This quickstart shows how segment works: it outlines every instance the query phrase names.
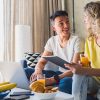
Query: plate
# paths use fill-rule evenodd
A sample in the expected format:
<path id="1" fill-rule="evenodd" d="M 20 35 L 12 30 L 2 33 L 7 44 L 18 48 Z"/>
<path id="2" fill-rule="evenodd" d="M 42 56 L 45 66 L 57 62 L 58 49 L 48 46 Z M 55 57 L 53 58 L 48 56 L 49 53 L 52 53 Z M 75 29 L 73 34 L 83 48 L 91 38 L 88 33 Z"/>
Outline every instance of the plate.
<path id="1" fill-rule="evenodd" d="M 36 95 L 34 96 L 36 96 L 41 100 L 41 99 L 44 100 L 46 99 L 47 100 L 49 99 L 50 100 L 54 98 L 55 98 L 55 97 L 58 92 L 57 90 L 57 92 L 47 93 L 39 93 L 31 91 Z"/>

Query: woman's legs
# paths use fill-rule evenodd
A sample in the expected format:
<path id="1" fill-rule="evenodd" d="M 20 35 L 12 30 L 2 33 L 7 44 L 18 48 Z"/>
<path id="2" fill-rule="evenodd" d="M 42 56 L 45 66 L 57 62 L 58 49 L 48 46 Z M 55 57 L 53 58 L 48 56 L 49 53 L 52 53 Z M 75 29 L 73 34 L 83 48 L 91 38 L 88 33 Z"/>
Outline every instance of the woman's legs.
<path id="1" fill-rule="evenodd" d="M 80 75 L 74 74 L 73 77 L 72 91 L 72 93 L 73 97 L 74 95 L 74 100 L 86 100 L 87 96 L 87 88 L 88 80 L 87 76 Z"/>
<path id="2" fill-rule="evenodd" d="M 74 100 L 87 100 L 87 93 L 93 93 L 93 92 L 98 90 L 98 86 L 99 86 L 97 82 L 91 77 L 82 75 L 78 75 L 74 74 L 73 77 L 72 91 L 72 95 L 74 96 Z"/>

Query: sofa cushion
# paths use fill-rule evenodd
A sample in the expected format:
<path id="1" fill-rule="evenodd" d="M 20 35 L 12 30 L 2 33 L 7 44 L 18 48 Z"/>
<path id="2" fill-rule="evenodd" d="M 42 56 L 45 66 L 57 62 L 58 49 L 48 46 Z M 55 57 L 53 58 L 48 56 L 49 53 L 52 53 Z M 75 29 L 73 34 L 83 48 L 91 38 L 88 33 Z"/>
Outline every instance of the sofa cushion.
<path id="1" fill-rule="evenodd" d="M 41 56 L 41 54 L 39 53 L 25 53 L 25 58 L 27 62 L 28 67 L 30 67 L 34 68 L 36 65 Z"/>
<path id="2" fill-rule="evenodd" d="M 20 61 L 20 62 L 23 67 L 23 68 L 27 68 L 28 66 L 27 65 L 27 61 L 24 59 Z"/>
<path id="3" fill-rule="evenodd" d="M 28 67 L 35 68 L 35 67 L 39 60 L 41 56 L 41 54 L 39 53 L 25 53 L 25 57 L 27 64 Z M 56 65 L 50 62 L 46 62 L 48 63 L 46 64 L 44 69 L 46 70 L 59 71 L 59 67 Z M 25 68 L 25 65 L 24 65 L 23 64 L 24 68 Z M 24 63 L 25 64 L 25 61 Z"/>

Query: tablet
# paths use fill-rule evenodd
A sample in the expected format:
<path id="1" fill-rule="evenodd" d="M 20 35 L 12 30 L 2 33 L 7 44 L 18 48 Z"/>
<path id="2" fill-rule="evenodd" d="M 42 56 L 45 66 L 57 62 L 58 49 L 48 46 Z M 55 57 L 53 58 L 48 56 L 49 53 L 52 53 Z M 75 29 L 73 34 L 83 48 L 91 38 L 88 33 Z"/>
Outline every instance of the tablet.
<path id="1" fill-rule="evenodd" d="M 70 63 L 65 60 L 57 56 L 43 56 L 41 57 L 46 59 L 46 60 L 51 62 L 65 69 L 69 69 L 65 67 L 64 64 L 68 64 Z"/>

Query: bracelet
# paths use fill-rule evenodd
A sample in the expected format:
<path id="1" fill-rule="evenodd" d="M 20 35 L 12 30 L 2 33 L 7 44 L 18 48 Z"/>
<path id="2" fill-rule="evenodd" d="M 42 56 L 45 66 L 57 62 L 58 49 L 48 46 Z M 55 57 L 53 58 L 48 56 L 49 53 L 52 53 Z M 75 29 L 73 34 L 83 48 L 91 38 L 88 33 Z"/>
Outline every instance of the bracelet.
<path id="1" fill-rule="evenodd" d="M 56 84 L 59 84 L 60 80 L 59 76 L 58 75 L 54 75 L 54 78 L 56 82 Z"/>

